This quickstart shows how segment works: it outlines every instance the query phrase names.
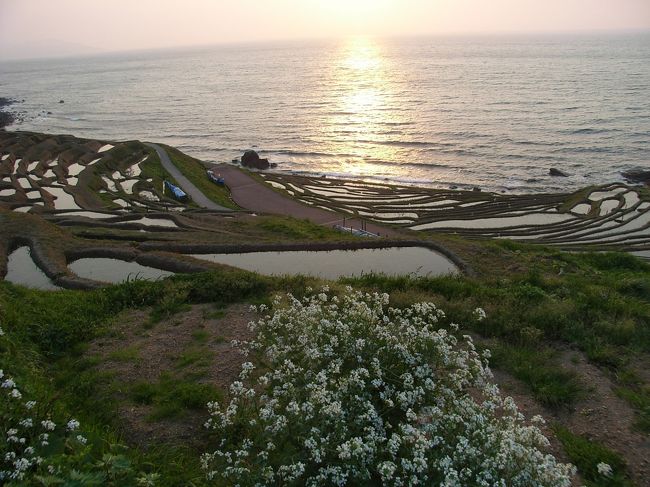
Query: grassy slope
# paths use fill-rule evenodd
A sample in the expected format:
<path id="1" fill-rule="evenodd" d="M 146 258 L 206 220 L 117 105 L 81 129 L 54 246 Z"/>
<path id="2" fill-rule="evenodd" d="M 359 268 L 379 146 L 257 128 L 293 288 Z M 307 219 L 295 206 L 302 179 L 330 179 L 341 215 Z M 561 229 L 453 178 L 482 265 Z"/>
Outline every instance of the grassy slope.
<path id="1" fill-rule="evenodd" d="M 479 337 L 479 344 L 493 350 L 493 364 L 521 380 L 541 403 L 552 408 L 569 407 L 585 392 L 577 378 L 563 369 L 558 359 L 558 348 L 571 347 L 583 351 L 592 363 L 611 373 L 621 394 L 638 412 L 638 428 L 647 431 L 650 424 L 650 391 L 635 374 L 633 365 L 637 357 L 647 357 L 650 350 L 650 266 L 626 254 L 569 254 L 547 249 L 504 242 L 479 244 L 450 239 L 450 245 L 472 250 L 481 261 L 489 256 L 491 263 L 480 269 L 479 277 L 457 277 L 417 278 L 373 276 L 342 280 L 336 287 L 346 283 L 359 287 L 391 292 L 393 304 L 401 307 L 422 300 L 434 300 L 455 320 Z M 6 283 L 0 283 L 0 323 L 16 342 L 11 353 L 3 353 L 0 368 L 20 363 L 15 375 L 45 401 L 54 396 L 63 399 L 62 406 L 94 429 L 99 439 L 119 438 L 120 431 L 115 394 L 122 383 L 81 356 L 86 344 L 97 336 L 112 332 L 115 317 L 121 310 L 148 307 L 153 320 L 180 311 L 186 303 L 215 303 L 222 306 L 234 302 L 268 300 L 273 292 L 289 290 L 299 295 L 317 280 L 305 278 L 272 279 L 240 271 L 222 271 L 191 276 L 179 276 L 161 283 L 133 282 L 96 291 L 48 293 L 21 289 Z M 142 464 L 153 462 L 171 485 L 186 482 L 201 483 L 196 452 L 162 444 L 147 453 L 131 451 L 133 460 Z M 171 414 L 208 396 L 204 388 L 176 391 L 172 381 L 162 381 L 131 392 L 142 401 L 150 401 L 160 415 Z M 261 218 L 254 223 L 260 233 L 287 239 L 303 237 L 314 229 L 301 227 L 300 222 Z M 568 434 L 560 435 L 573 461 L 582 461 L 586 470 L 595 468 L 589 459 L 601 458 L 599 446 Z M 481 322 L 476 321 L 472 311 L 478 306 L 485 308 L 489 317 Z M 188 401 L 169 405 L 168 399 L 183 394 Z M 123 358 L 129 360 L 127 349 Z"/>
<path id="2" fill-rule="evenodd" d="M 227 208 L 238 209 L 237 205 L 230 199 L 230 193 L 226 187 L 217 185 L 211 182 L 206 175 L 206 169 L 199 160 L 193 158 L 170 146 L 164 146 L 172 161 L 181 172 L 200 190 L 212 201 Z"/>

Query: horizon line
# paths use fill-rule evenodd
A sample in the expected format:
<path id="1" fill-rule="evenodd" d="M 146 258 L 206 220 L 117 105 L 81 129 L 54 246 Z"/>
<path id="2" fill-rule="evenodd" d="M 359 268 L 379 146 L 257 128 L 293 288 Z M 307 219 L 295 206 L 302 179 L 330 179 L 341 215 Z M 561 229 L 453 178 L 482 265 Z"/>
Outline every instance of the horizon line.
<path id="1" fill-rule="evenodd" d="M 536 30 L 532 31 L 515 30 L 493 31 L 464 31 L 437 33 L 392 34 L 384 35 L 362 34 L 353 34 L 342 36 L 286 37 L 231 41 L 223 41 L 174 45 L 165 45 L 119 49 L 103 49 L 92 46 L 86 46 L 93 51 L 56 55 L 33 55 L 13 57 L 4 57 L 0 52 L 0 62 L 43 61 L 49 60 L 80 59 L 115 55 L 153 52 L 178 51 L 219 47 L 252 46 L 268 43 L 276 44 L 306 42 L 330 42 L 356 38 L 385 39 L 413 39 L 436 38 L 464 38 L 535 37 L 573 35 L 577 36 L 602 35 L 650 34 L 650 28 L 634 28 L 598 29 L 587 28 L 581 29 Z M 50 42 L 55 40 L 50 39 L 43 42 Z"/>

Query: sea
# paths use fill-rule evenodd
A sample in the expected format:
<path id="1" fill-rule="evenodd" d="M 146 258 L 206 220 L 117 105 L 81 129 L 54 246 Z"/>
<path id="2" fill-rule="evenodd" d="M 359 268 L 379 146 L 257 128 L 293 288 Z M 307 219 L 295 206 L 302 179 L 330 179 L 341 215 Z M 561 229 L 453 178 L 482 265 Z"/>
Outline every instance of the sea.
<path id="1" fill-rule="evenodd" d="M 446 188 L 471 188 L 508 193 L 531 193 L 572 191 L 588 185 L 622 181 L 621 171 L 638 168 L 650 169 L 650 32 L 618 34 L 391 38 L 355 38 L 229 45 L 106 54 L 88 57 L 0 62 L 0 95 L 25 101 L 14 105 L 20 120 L 8 130 L 29 130 L 56 134 L 63 133 L 109 141 L 138 139 L 169 144 L 206 162 L 230 162 L 250 148 L 277 164 L 277 171 Z M 549 176 L 550 167 L 565 172 L 567 177 Z"/>

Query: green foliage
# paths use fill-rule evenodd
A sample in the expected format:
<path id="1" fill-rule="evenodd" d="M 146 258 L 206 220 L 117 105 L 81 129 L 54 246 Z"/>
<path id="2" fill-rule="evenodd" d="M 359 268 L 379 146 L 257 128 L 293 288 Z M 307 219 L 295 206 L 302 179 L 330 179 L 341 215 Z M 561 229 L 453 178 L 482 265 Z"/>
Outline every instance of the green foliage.
<path id="1" fill-rule="evenodd" d="M 184 368 L 191 365 L 206 366 L 208 365 L 212 356 L 212 352 L 205 348 L 189 348 L 180 353 L 176 361 L 176 368 Z"/>
<path id="2" fill-rule="evenodd" d="M 497 368 L 501 367 L 511 372 L 513 376 L 527 384 L 530 388 L 535 398 L 542 404 L 551 408 L 556 408 L 564 406 L 569 406 L 576 401 L 582 392 L 582 388 L 577 380 L 575 374 L 566 371 L 559 366 L 554 364 L 555 360 L 553 354 L 550 350 L 540 350 L 539 343 L 533 343 L 531 347 L 519 347 L 510 345 L 497 345 L 489 347 L 492 353 L 492 365 Z"/>
<path id="3" fill-rule="evenodd" d="M 616 453 L 599 443 L 578 435 L 574 434 L 564 427 L 556 425 L 554 430 L 571 462 L 577 467 L 579 472 L 587 482 L 587 486 L 618 487 L 632 487 L 632 483 L 626 478 L 626 466 L 624 460 Z M 613 472 L 611 476 L 606 476 L 598 472 L 598 463 L 605 463 L 612 468 Z"/>
<path id="4" fill-rule="evenodd" d="M 222 392 L 211 384 L 199 383 L 191 383 L 178 380 L 167 374 L 163 374 L 157 383 L 139 382 L 130 387 L 130 396 L 133 401 L 140 404 L 153 405 L 153 410 L 148 419 L 155 421 L 180 415 L 188 409 L 207 410 L 207 402 L 223 400 Z"/>
<path id="5" fill-rule="evenodd" d="M 135 346 L 131 346 L 122 349 L 114 351 L 109 354 L 109 359 L 120 362 L 136 361 L 140 359 L 140 353 L 139 349 Z"/>
<path id="6" fill-rule="evenodd" d="M 206 173 L 206 169 L 200 161 L 189 156 L 169 146 L 163 146 L 174 164 L 184 176 L 188 178 L 199 190 L 211 200 L 216 203 L 227 208 L 237 209 L 237 206 L 230 197 L 230 192 L 227 187 L 218 185 L 209 180 Z"/>
<path id="7" fill-rule="evenodd" d="M 84 485 L 135 486 L 145 477 L 155 480 L 156 474 L 144 474 L 124 455 L 129 451 L 106 436 L 102 437 L 65 413 L 65 407 L 30 366 L 34 357 L 20 352 L 19 337 L 14 337 L 0 328 L 0 422 L 0 482 L 4 485 L 18 486 L 25 485 Z"/>
<path id="8" fill-rule="evenodd" d="M 210 336 L 210 333 L 204 330 L 200 329 L 201 330 L 196 330 L 191 333 L 193 339 L 200 343 L 205 343 L 209 340 Z M 220 316 L 219 317 L 219 318 L 223 316 L 224 315 Z"/>
<path id="9" fill-rule="evenodd" d="M 645 433 L 650 433 L 650 386 L 638 384 L 634 384 L 632 385 L 628 385 L 616 389 L 616 393 L 634 407 L 637 412 L 637 420 L 635 426 L 641 431 Z"/>
<path id="10" fill-rule="evenodd" d="M 340 232 L 325 226 L 315 224 L 306 219 L 299 219 L 288 217 L 279 218 L 277 217 L 268 217 L 260 221 L 259 227 L 270 233 L 290 239 L 297 240 L 321 240 L 329 238 L 340 238 Z"/>

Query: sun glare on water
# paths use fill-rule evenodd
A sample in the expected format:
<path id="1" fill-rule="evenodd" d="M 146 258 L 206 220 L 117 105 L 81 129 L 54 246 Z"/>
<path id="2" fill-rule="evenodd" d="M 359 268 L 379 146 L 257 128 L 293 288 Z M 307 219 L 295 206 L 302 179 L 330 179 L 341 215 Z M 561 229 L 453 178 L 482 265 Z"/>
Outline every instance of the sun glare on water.
<path id="1" fill-rule="evenodd" d="M 349 38 L 342 43 L 330 74 L 332 83 L 336 88 L 332 94 L 332 104 L 335 108 L 325 130 L 333 130 L 337 132 L 328 135 L 337 138 L 339 142 L 345 140 L 345 153 L 356 155 L 341 162 L 341 168 L 347 173 L 359 176 L 379 176 L 386 167 L 378 162 L 396 160 L 395 148 L 387 144 L 383 144 L 387 125 L 393 123 L 402 121 L 397 113 L 391 109 L 393 101 L 393 80 L 390 74 L 389 63 L 382 51 L 381 43 L 370 38 L 362 37 Z"/>

